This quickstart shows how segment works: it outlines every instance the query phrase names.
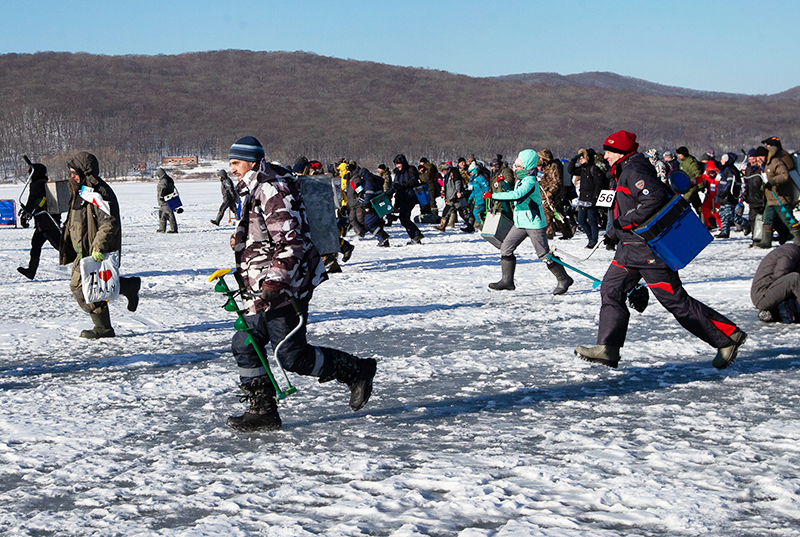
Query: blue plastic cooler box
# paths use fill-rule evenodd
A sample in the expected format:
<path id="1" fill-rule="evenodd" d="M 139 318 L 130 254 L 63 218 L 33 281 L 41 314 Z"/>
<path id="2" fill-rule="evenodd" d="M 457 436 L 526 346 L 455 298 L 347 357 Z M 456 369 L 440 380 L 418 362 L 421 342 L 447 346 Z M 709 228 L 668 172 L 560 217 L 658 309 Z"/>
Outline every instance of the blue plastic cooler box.
<path id="1" fill-rule="evenodd" d="M 429 205 L 431 201 L 431 196 L 430 191 L 427 184 L 423 184 L 414 188 L 413 191 L 415 194 L 420 205 Z"/>
<path id="2" fill-rule="evenodd" d="M 683 268 L 697 256 L 713 239 L 710 233 L 694 212 L 688 202 L 682 196 L 678 195 L 671 199 L 669 203 L 655 215 L 633 231 L 643 238 L 652 251 L 673 270 L 679 270 Z"/>
<path id="3" fill-rule="evenodd" d="M 174 211 L 183 206 L 179 196 L 177 190 L 169 194 L 164 197 L 165 202 L 170 211 Z"/>

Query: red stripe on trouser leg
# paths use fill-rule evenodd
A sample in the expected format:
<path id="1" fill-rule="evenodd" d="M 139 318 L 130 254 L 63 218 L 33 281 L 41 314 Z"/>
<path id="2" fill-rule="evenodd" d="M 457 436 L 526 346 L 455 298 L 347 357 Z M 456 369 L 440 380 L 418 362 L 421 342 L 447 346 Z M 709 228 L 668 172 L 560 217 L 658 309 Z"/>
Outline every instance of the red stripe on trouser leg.
<path id="1" fill-rule="evenodd" d="M 661 282 L 653 284 L 648 284 L 648 287 L 651 288 L 661 289 L 670 293 L 670 294 L 674 294 L 674 291 L 669 283 L 664 282 Z"/>
<path id="2" fill-rule="evenodd" d="M 612 260 L 611 264 L 617 266 L 622 269 L 625 269 L 625 267 L 617 262 L 616 260 Z"/>
<path id="3" fill-rule="evenodd" d="M 736 326 L 711 319 L 709 319 L 715 326 L 727 336 L 730 337 L 732 333 L 736 330 Z"/>

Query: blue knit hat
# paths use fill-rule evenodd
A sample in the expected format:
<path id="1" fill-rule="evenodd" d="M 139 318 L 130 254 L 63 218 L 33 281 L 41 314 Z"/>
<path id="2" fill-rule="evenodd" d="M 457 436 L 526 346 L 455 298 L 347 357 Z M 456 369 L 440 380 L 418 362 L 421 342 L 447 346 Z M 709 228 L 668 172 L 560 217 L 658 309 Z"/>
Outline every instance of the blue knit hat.
<path id="1" fill-rule="evenodd" d="M 246 136 L 236 141 L 231 147 L 229 151 L 228 158 L 230 160 L 239 160 L 249 162 L 260 162 L 265 156 L 265 151 L 261 144 L 255 137 L 250 136 Z"/>

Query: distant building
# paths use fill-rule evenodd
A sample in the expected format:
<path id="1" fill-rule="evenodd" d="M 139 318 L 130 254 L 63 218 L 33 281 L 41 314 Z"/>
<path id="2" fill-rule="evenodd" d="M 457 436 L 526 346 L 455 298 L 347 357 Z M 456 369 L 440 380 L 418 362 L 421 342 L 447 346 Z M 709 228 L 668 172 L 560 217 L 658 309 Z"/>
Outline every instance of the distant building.
<path id="1" fill-rule="evenodd" d="M 162 157 L 161 161 L 161 165 L 198 165 L 198 156 L 181 156 L 179 157 Z"/>

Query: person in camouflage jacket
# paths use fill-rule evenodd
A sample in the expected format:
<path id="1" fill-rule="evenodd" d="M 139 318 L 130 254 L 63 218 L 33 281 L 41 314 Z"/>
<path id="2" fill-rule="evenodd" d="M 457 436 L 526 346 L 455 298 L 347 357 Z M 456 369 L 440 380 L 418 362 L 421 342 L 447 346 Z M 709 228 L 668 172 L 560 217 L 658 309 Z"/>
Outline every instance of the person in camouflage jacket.
<path id="1" fill-rule="evenodd" d="M 540 166 L 543 176 L 539 182 L 542 191 L 543 205 L 547 223 L 547 233 L 548 239 L 554 238 L 556 229 L 562 231 L 563 239 L 568 239 L 572 237 L 572 230 L 567 226 L 561 226 L 555 215 L 557 207 L 560 207 L 564 189 L 563 180 L 563 168 L 557 160 L 553 157 L 552 152 L 548 149 L 544 149 L 538 152 L 540 162 Z"/>
<path id="2" fill-rule="evenodd" d="M 232 350 L 238 366 L 244 400 L 250 402 L 250 407 L 242 416 L 230 417 L 226 424 L 238 431 L 273 430 L 282 427 L 277 408 L 276 391 L 254 346 L 275 348 L 284 340 L 277 358 L 286 370 L 302 375 L 318 377 L 320 382 L 335 380 L 347 384 L 351 391 L 350 406 L 353 411 L 361 409 L 370 398 L 377 362 L 373 358 L 360 359 L 340 350 L 309 345 L 306 339 L 308 308 L 314 289 L 327 278 L 321 258 L 311 239 L 309 224 L 299 186 L 289 170 L 264 160 L 264 149 L 255 137 L 249 136 L 240 139 L 230 147 L 229 158 L 232 173 L 238 178 L 237 190 L 242 202 L 241 219 L 230 241 L 236 260 L 236 275 L 247 312 L 244 319 L 254 332 L 239 331 L 233 336 Z M 291 334 L 302 320 L 302 327 Z"/>

